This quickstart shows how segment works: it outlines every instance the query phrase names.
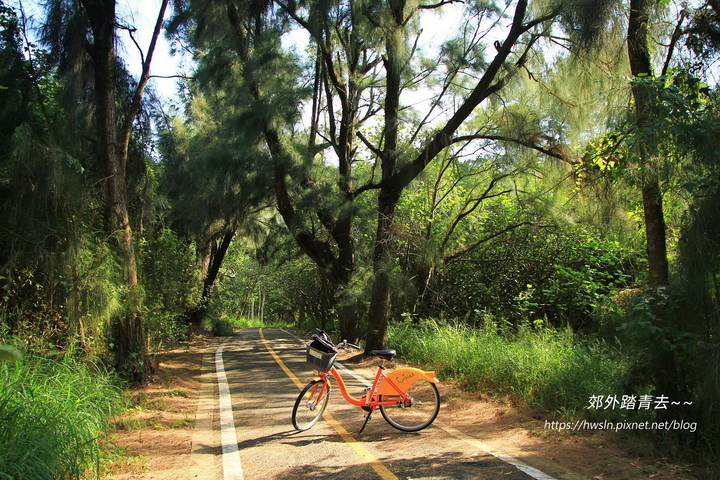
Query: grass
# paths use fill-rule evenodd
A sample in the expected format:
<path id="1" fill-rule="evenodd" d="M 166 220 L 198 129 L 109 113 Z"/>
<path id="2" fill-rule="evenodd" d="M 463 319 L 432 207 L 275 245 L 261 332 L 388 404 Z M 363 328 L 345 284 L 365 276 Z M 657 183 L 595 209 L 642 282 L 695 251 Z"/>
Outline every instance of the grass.
<path id="1" fill-rule="evenodd" d="M 621 394 L 621 382 L 627 375 L 631 363 L 619 351 L 604 344 L 579 342 L 571 331 L 545 328 L 521 328 L 517 330 L 503 330 L 492 324 L 479 328 L 471 328 L 463 325 L 430 321 L 418 323 L 407 321 L 391 328 L 388 343 L 398 350 L 398 355 L 409 361 L 418 362 L 437 371 L 441 377 L 457 379 L 470 389 L 487 391 L 507 396 L 516 401 L 570 418 L 582 412 L 584 417 L 590 396 Z"/>
<path id="2" fill-rule="evenodd" d="M 49 479 L 61 480 L 87 478 L 86 473 L 99 470 L 100 456 L 99 438 L 108 427 L 109 418 L 121 405 L 121 391 L 109 376 L 92 366 L 70 359 L 58 360 L 25 354 L 23 361 L 0 364 L 0 479 L 44 480 Z"/>

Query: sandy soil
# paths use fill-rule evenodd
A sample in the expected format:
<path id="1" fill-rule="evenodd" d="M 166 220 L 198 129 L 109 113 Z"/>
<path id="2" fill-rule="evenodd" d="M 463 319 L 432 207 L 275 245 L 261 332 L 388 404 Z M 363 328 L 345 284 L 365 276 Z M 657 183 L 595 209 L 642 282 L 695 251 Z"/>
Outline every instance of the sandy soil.
<path id="1" fill-rule="evenodd" d="M 444 408 L 443 421 L 453 428 L 472 436 L 496 450 L 515 457 L 550 474 L 564 479 L 621 480 L 630 479 L 693 480 L 705 478 L 697 466 L 670 461 L 655 454 L 650 446 L 636 440 L 629 442 L 609 432 L 560 432 L 543 428 L 546 417 L 523 411 L 503 401 L 475 393 L 469 393 L 449 382 L 443 382 Z M 114 420 L 114 431 L 105 439 L 110 453 L 104 467 L 103 478 L 118 480 L 133 479 L 178 480 L 189 463 L 197 400 L 201 386 L 200 375 L 203 353 L 218 344 L 218 339 L 196 334 L 191 340 L 159 356 L 159 369 L 147 385 L 128 393 L 132 408 Z"/>

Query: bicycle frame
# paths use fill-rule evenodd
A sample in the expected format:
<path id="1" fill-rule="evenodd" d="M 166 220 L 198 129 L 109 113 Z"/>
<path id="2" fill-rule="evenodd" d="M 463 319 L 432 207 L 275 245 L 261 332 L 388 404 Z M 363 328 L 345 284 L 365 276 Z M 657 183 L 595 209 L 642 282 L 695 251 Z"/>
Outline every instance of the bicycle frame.
<path id="1" fill-rule="evenodd" d="M 373 384 L 364 396 L 356 398 L 349 394 L 345 383 L 339 371 L 334 366 L 327 372 L 322 372 L 313 380 L 323 380 L 322 388 L 315 400 L 317 404 L 331 388 L 330 378 L 334 378 L 337 383 L 342 395 L 350 404 L 372 410 L 382 405 L 396 405 L 401 403 L 407 406 L 411 405 L 412 399 L 405 393 L 414 382 L 421 379 L 434 383 L 439 383 L 434 372 L 426 372 L 417 368 L 405 367 L 386 373 L 383 366 L 378 366 Z M 391 397 L 382 400 L 381 397 Z"/>

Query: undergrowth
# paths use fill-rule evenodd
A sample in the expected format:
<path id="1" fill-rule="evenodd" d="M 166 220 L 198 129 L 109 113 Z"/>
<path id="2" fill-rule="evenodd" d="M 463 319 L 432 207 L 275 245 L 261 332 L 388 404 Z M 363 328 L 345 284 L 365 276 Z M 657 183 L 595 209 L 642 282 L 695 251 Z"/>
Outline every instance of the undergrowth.
<path id="1" fill-rule="evenodd" d="M 616 349 L 602 342 L 579 342 L 571 331 L 540 327 L 502 328 L 492 322 L 478 328 L 445 322 L 408 320 L 392 327 L 389 332 L 389 344 L 396 348 L 400 357 L 412 362 L 417 362 L 437 371 L 440 377 L 457 379 L 468 388 L 506 396 L 519 403 L 556 413 L 568 418 L 581 414 L 585 416 L 591 396 L 619 394 L 631 362 Z"/>
<path id="2" fill-rule="evenodd" d="M 70 359 L 57 360 L 34 355 L 25 355 L 24 359 L 18 362 L 0 364 L 0 479 L 47 480 L 65 480 L 87 478 L 88 473 L 98 472 L 100 455 L 99 438 L 107 428 L 109 419 L 121 404 L 121 391 L 112 378 L 94 366 Z"/>

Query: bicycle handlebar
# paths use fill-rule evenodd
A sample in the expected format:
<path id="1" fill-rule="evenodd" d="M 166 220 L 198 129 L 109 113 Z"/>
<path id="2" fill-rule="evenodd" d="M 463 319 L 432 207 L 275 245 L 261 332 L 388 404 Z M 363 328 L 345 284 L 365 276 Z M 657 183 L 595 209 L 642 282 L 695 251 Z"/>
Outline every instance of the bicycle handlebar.
<path id="1" fill-rule="evenodd" d="M 358 350 L 360 350 L 360 346 L 347 342 L 347 340 L 344 340 L 338 344 L 337 347 L 345 349 L 350 348 Z"/>
<path id="2" fill-rule="evenodd" d="M 344 340 L 336 345 L 334 345 L 338 348 L 347 349 L 351 348 L 353 349 L 360 350 L 361 348 L 360 346 L 347 342 L 347 340 Z M 327 333 L 323 329 L 316 328 L 317 335 L 322 338 L 334 344 Z"/>

